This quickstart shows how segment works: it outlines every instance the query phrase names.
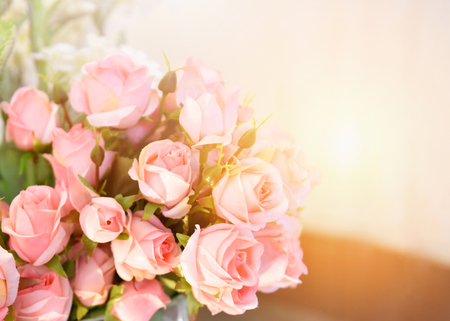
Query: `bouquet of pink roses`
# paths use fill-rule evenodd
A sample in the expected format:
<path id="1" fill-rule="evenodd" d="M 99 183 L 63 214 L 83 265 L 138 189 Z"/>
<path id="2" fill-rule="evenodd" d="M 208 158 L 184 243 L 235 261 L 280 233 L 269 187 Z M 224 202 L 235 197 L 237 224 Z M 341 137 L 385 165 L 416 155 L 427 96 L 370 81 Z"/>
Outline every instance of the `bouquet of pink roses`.
<path id="1" fill-rule="evenodd" d="M 301 228 L 299 213 L 304 199 L 317 179 L 317 172 L 308 165 L 302 152 L 289 135 L 254 119 L 249 99 L 239 103 L 239 87 L 226 88 L 219 72 L 190 57 L 182 68 L 168 71 L 157 83 L 147 66 L 136 62 L 122 51 L 116 51 L 83 65 L 80 77 L 72 76 L 69 82 L 42 80 L 38 88 L 16 87 L 11 98 L 1 102 L 0 139 L 0 202 L 1 221 L 0 250 L 0 320 L 84 320 L 100 317 L 106 320 L 147 321 L 160 309 L 179 296 L 187 298 L 189 314 L 193 320 L 203 304 L 214 314 L 221 312 L 236 315 L 258 306 L 257 291 L 272 292 L 280 288 L 293 287 L 300 283 L 299 277 L 307 272 L 299 239 Z"/>

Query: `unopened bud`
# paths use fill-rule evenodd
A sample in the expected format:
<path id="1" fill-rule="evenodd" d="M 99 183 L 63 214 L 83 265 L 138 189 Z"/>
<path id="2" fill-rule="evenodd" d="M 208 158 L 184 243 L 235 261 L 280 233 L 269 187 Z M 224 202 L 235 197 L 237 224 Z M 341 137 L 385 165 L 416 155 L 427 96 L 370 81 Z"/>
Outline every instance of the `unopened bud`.
<path id="1" fill-rule="evenodd" d="M 177 76 L 175 71 L 174 71 L 169 70 L 164 76 L 161 80 L 158 86 L 158 89 L 162 91 L 164 93 L 172 93 L 176 91 L 177 85 Z"/>
<path id="2" fill-rule="evenodd" d="M 56 84 L 53 87 L 53 101 L 57 104 L 63 104 L 67 102 L 68 98 L 67 94 L 60 85 Z"/>
<path id="3" fill-rule="evenodd" d="M 249 148 L 253 146 L 256 140 L 256 134 L 257 130 L 256 128 L 252 128 L 243 134 L 241 138 L 239 139 L 238 144 L 239 147 L 245 149 L 245 148 Z"/>
<path id="4" fill-rule="evenodd" d="M 211 187 L 213 187 L 220 181 L 222 170 L 222 166 L 218 164 L 217 164 L 207 168 L 203 171 L 203 180 L 207 182 Z"/>
<path id="5" fill-rule="evenodd" d="M 103 148 L 98 144 L 96 144 L 91 153 L 91 159 L 97 167 L 100 167 L 103 162 L 105 156 L 105 152 Z"/>

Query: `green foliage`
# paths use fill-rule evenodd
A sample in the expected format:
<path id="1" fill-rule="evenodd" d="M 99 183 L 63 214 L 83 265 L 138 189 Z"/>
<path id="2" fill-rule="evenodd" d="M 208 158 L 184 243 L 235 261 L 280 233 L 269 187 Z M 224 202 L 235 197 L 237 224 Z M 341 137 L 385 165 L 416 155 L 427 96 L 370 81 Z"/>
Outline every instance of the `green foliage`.
<path id="1" fill-rule="evenodd" d="M 88 238 L 84 233 L 82 237 L 82 242 L 84 246 L 84 250 L 86 261 L 89 261 L 92 256 L 94 252 L 96 247 L 97 247 L 98 243 L 94 242 Z"/>
<path id="2" fill-rule="evenodd" d="M 74 260 L 72 260 L 68 259 L 63 265 L 63 269 L 64 269 L 66 273 L 68 278 L 70 279 L 75 277 L 75 272 L 76 272 L 75 268 L 75 264 Z"/>
<path id="3" fill-rule="evenodd" d="M 164 206 L 165 205 L 156 204 L 149 202 L 145 205 L 142 220 L 145 221 L 151 218 L 152 215 L 158 210 L 162 209 Z"/>
<path id="4" fill-rule="evenodd" d="M 203 307 L 203 304 L 199 303 L 195 297 L 194 296 L 192 292 L 190 292 L 185 296 L 187 296 L 188 308 L 189 314 L 192 318 L 193 315 L 194 317 L 197 316 L 199 308 Z"/>
<path id="5" fill-rule="evenodd" d="M 45 264 L 47 267 L 61 276 L 67 278 L 67 275 L 60 261 L 61 259 L 59 255 L 55 255 L 50 261 Z"/>
<path id="6" fill-rule="evenodd" d="M 114 285 L 111 290 L 110 295 L 110 297 L 108 303 L 107 301 L 104 321 L 119 321 L 118 319 L 111 314 L 111 311 L 112 307 L 117 300 L 119 300 L 123 293 L 124 289 L 124 285 L 118 286 L 119 285 Z"/>
<path id="7" fill-rule="evenodd" d="M 5 64 L 13 46 L 16 28 L 13 22 L 2 19 L 0 22 L 0 71 L 3 70 Z"/>
<path id="8" fill-rule="evenodd" d="M 78 177 L 83 184 L 88 188 L 95 193 L 97 193 L 97 191 L 89 184 L 85 178 L 80 175 L 78 175 Z"/>
<path id="9" fill-rule="evenodd" d="M 176 236 L 179 242 L 182 246 L 186 247 L 186 246 L 188 242 L 190 237 L 187 235 L 179 233 L 176 233 Z"/>
<path id="10" fill-rule="evenodd" d="M 121 194 L 119 194 L 115 196 L 116 201 L 121 205 L 125 212 L 126 211 L 127 211 L 134 203 L 142 198 L 142 195 L 140 194 L 128 196 L 125 197 Z"/>
<path id="11" fill-rule="evenodd" d="M 139 191 L 138 183 L 130 178 L 128 174 L 129 169 L 132 167 L 133 160 L 126 157 L 116 156 L 112 166 L 111 171 L 108 177 L 108 183 L 105 188 L 105 191 L 108 196 L 114 197 L 119 194 L 126 195 L 130 195 L 137 194 Z"/>
<path id="12" fill-rule="evenodd" d="M 128 240 L 129 238 L 129 236 L 127 232 L 125 231 L 124 231 L 115 239 L 120 240 Z"/>
<path id="13" fill-rule="evenodd" d="M 22 260 L 15 251 L 11 250 L 7 251 L 12 254 L 17 264 L 26 263 L 26 261 Z"/>

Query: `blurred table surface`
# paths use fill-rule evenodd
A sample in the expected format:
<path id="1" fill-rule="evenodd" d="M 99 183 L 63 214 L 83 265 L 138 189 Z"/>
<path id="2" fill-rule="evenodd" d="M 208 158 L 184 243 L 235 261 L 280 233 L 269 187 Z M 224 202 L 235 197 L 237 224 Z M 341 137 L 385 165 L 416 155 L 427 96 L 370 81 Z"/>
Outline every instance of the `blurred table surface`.
<path id="1" fill-rule="evenodd" d="M 214 316 L 204 307 L 200 312 L 197 321 L 267 321 L 271 320 L 282 321 L 342 321 L 346 320 L 379 321 L 450 320 L 450 268 L 425 259 L 396 252 L 359 241 L 337 238 L 305 231 L 300 239 L 304 250 L 304 261 L 308 267 L 310 273 L 300 278 L 304 282 L 295 289 L 282 289 L 272 294 L 258 294 L 259 307 L 240 316 L 229 316 L 223 313 Z"/>

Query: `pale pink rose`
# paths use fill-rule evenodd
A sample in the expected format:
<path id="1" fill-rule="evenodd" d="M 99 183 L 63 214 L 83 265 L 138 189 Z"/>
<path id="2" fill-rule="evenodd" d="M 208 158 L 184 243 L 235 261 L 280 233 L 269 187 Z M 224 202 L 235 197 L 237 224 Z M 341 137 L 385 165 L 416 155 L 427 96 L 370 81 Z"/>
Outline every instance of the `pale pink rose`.
<path id="1" fill-rule="evenodd" d="M 194 57 L 187 58 L 185 65 L 186 69 L 184 71 L 177 86 L 176 99 L 178 105 L 185 105 L 188 96 L 196 100 L 206 93 L 214 93 L 221 84 L 223 87 L 223 83 L 220 72 L 207 66 L 200 60 Z"/>
<path id="2" fill-rule="evenodd" d="M 164 216 L 172 218 L 181 218 L 188 212 L 191 206 L 187 204 L 192 184 L 197 175 L 197 164 L 191 153 L 190 148 L 184 144 L 166 139 L 148 144 L 140 153 L 139 162 L 135 159 L 132 167 L 129 171 L 130 177 L 138 182 L 140 190 L 146 199 L 150 202 L 165 205 L 162 211 Z"/>
<path id="3" fill-rule="evenodd" d="M 134 277 L 139 281 L 146 279 L 152 279 L 157 275 L 162 275 L 168 273 L 179 264 L 181 251 L 170 229 L 165 227 L 158 218 L 154 214 L 148 221 L 142 221 L 143 211 L 138 211 L 128 219 L 127 230 L 129 237 L 127 240 L 113 240 L 111 244 L 111 248 L 114 255 L 115 264 L 117 272 L 122 279 L 129 281 Z"/>
<path id="4" fill-rule="evenodd" d="M 15 92 L 9 105 L 7 102 L 2 102 L 2 108 L 8 116 L 6 128 L 6 139 L 8 142 L 13 141 L 19 149 L 26 150 L 31 150 L 35 145 L 35 140 L 43 144 L 48 144 L 52 142 L 52 130 L 59 125 L 57 112 L 59 107 L 48 99 L 47 94 L 34 88 L 22 87 Z"/>
<path id="5" fill-rule="evenodd" d="M 2 201 L 0 201 L 0 219 L 1 219 L 5 218 L 9 216 L 9 206 L 6 202 Z"/>
<path id="6" fill-rule="evenodd" d="M 255 240 L 249 228 L 224 223 L 211 226 L 201 230 L 198 224 L 195 232 L 190 238 L 181 256 L 181 266 L 187 282 L 192 286 L 193 294 L 199 302 L 206 305 L 213 315 L 223 311 L 231 315 L 241 314 L 250 309 L 256 308 L 258 303 L 256 294 L 259 277 L 260 258 L 263 252 L 263 246 Z"/>
<path id="7" fill-rule="evenodd" d="M 122 207 L 114 198 L 106 197 L 97 197 L 92 199 L 91 203 L 83 207 L 80 213 L 80 224 L 83 231 L 91 241 L 101 243 L 106 243 L 111 241 L 118 237 L 123 231 L 124 226 L 126 222 L 126 218 L 125 213 Z"/>
<path id="8" fill-rule="evenodd" d="M 76 259 L 76 270 L 75 277 L 72 281 L 72 284 L 75 294 L 82 305 L 88 307 L 104 304 L 108 297 L 110 288 L 111 288 L 115 272 L 114 261 L 109 245 L 99 244 L 95 249 L 91 258 L 87 262 L 82 250 L 83 246 L 81 242 L 75 245 L 72 249 L 77 251 L 81 251 L 81 255 Z"/>
<path id="9" fill-rule="evenodd" d="M 277 224 L 283 225 L 286 231 L 287 232 L 291 235 L 296 238 L 299 238 L 303 229 L 303 224 L 302 226 L 301 220 L 299 216 L 294 214 L 286 214 L 276 221 Z"/>
<path id="10" fill-rule="evenodd" d="M 75 80 L 73 81 L 70 94 L 70 101 L 72 106 L 76 111 L 86 113 L 88 122 L 95 127 L 110 127 L 122 129 L 128 128 L 136 124 L 141 117 L 151 114 L 154 110 L 148 110 L 152 78 L 154 77 L 149 77 L 147 67 L 143 65 L 136 66 L 132 60 L 125 54 L 120 52 L 116 52 L 108 56 L 102 60 L 94 61 L 83 66 L 82 72 L 86 75 L 81 81 Z"/>
<path id="11" fill-rule="evenodd" d="M 267 223 L 276 221 L 284 214 L 288 208 L 288 200 L 285 195 L 283 189 L 283 183 L 279 173 L 275 167 L 265 162 L 258 158 L 249 158 L 241 161 L 240 165 L 236 166 L 227 173 L 214 188 L 212 193 L 213 197 L 214 205 L 217 215 L 234 224 L 247 226 L 252 230 L 257 230 L 263 228 Z"/>
<path id="12" fill-rule="evenodd" d="M 307 266 L 302 262 L 303 252 L 300 246 L 300 240 L 286 231 L 283 225 L 273 224 L 268 224 L 266 227 L 258 231 L 254 232 L 255 239 L 264 246 L 264 252 L 261 258 L 261 267 L 259 271 L 260 277 L 258 290 L 262 292 L 269 293 L 276 291 L 280 288 L 295 287 L 302 282 L 299 279 L 300 275 L 307 274 Z"/>
<path id="13" fill-rule="evenodd" d="M 96 175 L 95 173 L 96 167 L 91 158 L 91 153 L 96 144 L 95 135 L 94 131 L 84 128 L 82 124 L 76 124 L 67 132 L 60 128 L 54 129 L 52 133 L 53 139 L 53 155 L 47 154 L 43 156 L 51 163 L 56 179 L 68 183 L 67 170 L 70 168 L 76 176 L 80 175 L 86 179 L 88 183 L 95 187 L 96 183 Z M 101 179 L 111 167 L 115 153 L 111 151 L 105 151 L 105 157 L 100 169 L 99 175 Z M 105 143 L 103 138 L 100 138 L 99 144 L 105 150 Z"/>
<path id="14" fill-rule="evenodd" d="M 111 314 L 120 320 L 127 321 L 146 321 L 150 320 L 154 313 L 161 308 L 165 308 L 166 304 L 170 302 L 170 298 L 165 294 L 161 283 L 156 280 L 144 280 L 140 282 L 132 281 L 122 283 L 125 285 L 123 294 L 119 300 L 115 302 L 111 310 Z"/>
<path id="15" fill-rule="evenodd" d="M 16 299 L 19 283 L 20 275 L 16 269 L 15 260 L 13 256 L 4 249 L 0 247 L 0 320 L 4 320 L 4 319 L 8 312 L 8 307 L 11 306 Z"/>
<path id="16" fill-rule="evenodd" d="M 2 220 L 2 231 L 10 236 L 9 244 L 11 249 L 17 252 L 20 258 L 36 266 L 42 265 L 46 263 L 56 254 L 62 251 L 69 239 L 72 228 L 71 224 L 63 223 L 59 220 L 66 214 L 63 208 L 67 198 L 66 191 L 59 194 L 53 188 L 46 186 L 30 186 L 25 191 L 21 191 L 19 195 L 12 201 L 8 217 Z"/>
<path id="17" fill-rule="evenodd" d="M 18 293 L 17 298 L 13 305 L 14 321 L 63 321 L 68 320 L 72 305 L 73 293 L 68 279 L 59 275 L 45 266 L 36 267 L 31 265 L 25 265 L 18 268 L 20 274 L 22 289 Z"/>
<path id="18" fill-rule="evenodd" d="M 181 125 L 195 144 L 194 146 L 198 147 L 209 144 L 227 144 L 231 142 L 232 138 L 232 133 L 236 126 L 238 114 L 238 100 L 239 88 L 232 88 L 222 97 L 217 94 L 211 94 L 207 93 L 201 96 L 196 100 L 188 96 L 186 97 L 186 101 L 181 111 L 179 119 Z"/>

